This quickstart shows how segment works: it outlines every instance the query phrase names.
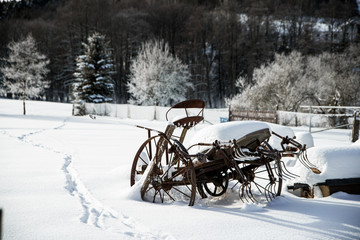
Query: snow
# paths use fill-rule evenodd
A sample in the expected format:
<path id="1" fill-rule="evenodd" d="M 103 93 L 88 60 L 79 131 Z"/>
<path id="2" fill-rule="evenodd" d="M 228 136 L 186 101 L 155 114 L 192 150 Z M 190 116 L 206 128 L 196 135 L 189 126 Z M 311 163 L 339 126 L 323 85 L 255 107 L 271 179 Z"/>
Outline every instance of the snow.
<path id="1" fill-rule="evenodd" d="M 297 133 L 296 136 L 296 141 L 297 141 L 303 145 L 306 145 L 307 150 L 308 149 L 312 147 L 314 147 L 314 143 L 312 135 L 309 133 Z"/>
<path id="2" fill-rule="evenodd" d="M 130 188 L 129 178 L 132 161 L 137 149 L 147 137 L 147 132 L 133 126 L 140 125 L 164 131 L 167 122 L 132 119 L 123 119 L 97 116 L 95 120 L 88 116 L 80 117 L 71 116 L 72 104 L 65 104 L 27 101 L 27 116 L 22 116 L 22 101 L 0 99 L 0 207 L 3 211 L 3 239 L 165 239 L 360 239 L 360 196 L 339 192 L 327 197 L 310 199 L 300 198 L 286 191 L 286 185 L 290 182 L 285 182 L 282 195 L 268 204 L 258 204 L 242 203 L 235 194 L 230 191 L 222 197 L 196 201 L 195 206 L 189 207 L 186 202 L 179 201 L 171 203 L 157 204 L 141 201 L 137 188 Z M 360 142 L 351 143 L 349 139 L 350 130 L 339 129 L 311 134 L 315 145 L 308 150 L 309 160 L 317 165 L 323 174 L 315 175 L 297 163 L 287 169 L 302 176 L 300 180 L 320 181 L 325 177 L 360 177 L 359 168 Z M 188 132 L 187 140 L 198 133 L 209 124 L 200 124 Z M 294 134 L 306 133 L 307 127 L 291 128 Z M 174 134 L 179 134 L 178 128 Z"/>
<path id="3" fill-rule="evenodd" d="M 300 166 L 300 162 L 297 162 L 295 166 L 294 173 L 302 176 L 294 181 L 301 182 L 305 182 L 312 185 L 318 183 L 323 182 L 327 179 L 342 178 L 356 178 L 360 177 L 360 146 L 353 144 L 348 146 L 328 146 L 314 147 L 307 150 L 308 158 L 314 165 L 319 167 L 322 173 L 318 175 L 312 174 L 304 168 Z"/>
<path id="4" fill-rule="evenodd" d="M 208 126 L 202 129 L 195 134 L 190 141 L 189 146 L 199 143 L 212 143 L 216 140 L 222 141 L 224 142 L 228 142 L 234 139 L 239 139 L 244 136 L 255 131 L 265 129 L 270 129 L 269 125 L 263 122 L 249 121 L 244 121 L 240 122 L 229 122 Z M 195 151 L 201 152 L 208 147 L 200 146 L 195 148 L 191 148 L 192 154 L 194 150 Z"/>

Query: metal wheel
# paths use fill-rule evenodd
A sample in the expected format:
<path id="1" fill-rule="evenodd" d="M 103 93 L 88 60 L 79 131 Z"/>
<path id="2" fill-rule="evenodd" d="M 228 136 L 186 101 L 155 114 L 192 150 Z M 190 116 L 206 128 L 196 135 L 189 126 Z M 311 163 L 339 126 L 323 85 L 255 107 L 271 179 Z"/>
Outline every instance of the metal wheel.
<path id="1" fill-rule="evenodd" d="M 131 170 L 130 179 L 130 186 L 132 186 L 138 181 L 139 181 L 149 164 L 149 163 L 153 158 L 155 154 L 156 150 L 157 143 L 159 142 L 160 136 L 154 136 L 149 138 L 140 146 L 134 158 Z"/>
<path id="2" fill-rule="evenodd" d="M 196 193 L 196 178 L 194 166 L 191 161 L 184 160 L 175 154 L 169 154 L 171 151 L 167 142 L 167 149 L 158 163 L 151 162 L 150 169 L 149 171 L 141 192 L 143 200 L 151 201 L 155 203 L 163 203 L 175 201 L 181 201 L 188 202 L 190 207 L 194 205 Z M 164 161 L 164 159 L 168 159 L 171 161 Z"/>
<path id="3" fill-rule="evenodd" d="M 188 202 L 191 207 L 194 204 L 196 192 L 196 177 L 194 167 L 191 161 L 188 161 L 180 158 L 171 147 L 171 144 L 161 136 L 159 135 L 147 139 L 140 147 L 134 159 L 131 173 L 130 182 L 131 186 L 135 184 L 144 175 L 147 168 L 150 168 L 147 175 L 141 191 L 142 198 L 145 200 L 157 203 L 161 203 L 182 200 Z M 162 153 L 159 160 L 157 162 L 155 156 L 159 154 L 160 148 Z"/>
<path id="4" fill-rule="evenodd" d="M 228 187 L 229 181 L 229 177 L 227 173 L 227 172 L 222 171 L 213 177 L 211 182 L 204 183 L 203 185 L 207 193 L 211 195 L 212 196 L 216 196 L 214 197 L 220 196 L 225 193 Z"/>
<path id="5" fill-rule="evenodd" d="M 280 196 L 282 187 L 282 171 L 280 159 L 277 159 L 273 161 L 264 165 L 259 166 L 247 165 L 240 166 L 246 177 L 246 181 L 240 184 L 239 189 L 239 195 L 241 200 L 249 202 L 259 203 L 273 200 L 276 196 Z"/>

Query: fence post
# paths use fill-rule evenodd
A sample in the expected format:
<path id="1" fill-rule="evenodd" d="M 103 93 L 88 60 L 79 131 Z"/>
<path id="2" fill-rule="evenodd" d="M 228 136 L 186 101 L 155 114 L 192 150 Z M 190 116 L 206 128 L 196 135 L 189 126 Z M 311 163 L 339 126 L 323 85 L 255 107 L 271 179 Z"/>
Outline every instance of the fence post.
<path id="1" fill-rule="evenodd" d="M 157 107 L 155 104 L 154 109 L 154 118 L 153 116 L 154 120 L 157 120 Z"/>
<path id="2" fill-rule="evenodd" d="M 2 224 L 3 226 L 2 221 L 2 209 L 0 209 L 0 240 L 2 239 Z"/>
<path id="3" fill-rule="evenodd" d="M 357 111 L 355 111 L 354 114 L 354 118 L 352 130 L 352 142 L 356 142 L 359 138 L 359 129 L 360 121 L 360 117 Z"/>
<path id="4" fill-rule="evenodd" d="M 232 112 L 230 106 L 230 104 L 228 109 L 230 109 L 228 111 L 229 113 L 228 117 L 229 121 L 232 121 Z"/>
<path id="5" fill-rule="evenodd" d="M 310 106 L 309 113 L 309 133 L 311 133 L 311 124 L 312 110 L 312 106 Z"/>

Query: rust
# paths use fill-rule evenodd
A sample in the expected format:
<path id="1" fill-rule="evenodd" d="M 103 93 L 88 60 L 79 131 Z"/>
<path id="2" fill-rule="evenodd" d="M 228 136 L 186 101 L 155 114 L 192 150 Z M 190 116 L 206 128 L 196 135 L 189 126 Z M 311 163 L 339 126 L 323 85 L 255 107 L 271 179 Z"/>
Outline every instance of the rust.
<path id="1" fill-rule="evenodd" d="M 215 197 L 223 195 L 231 185 L 232 190 L 238 188 L 239 196 L 242 201 L 255 202 L 270 201 L 281 194 L 283 180 L 294 178 L 296 175 L 289 172 L 286 168 L 281 158 L 285 156 L 297 156 L 300 162 L 316 174 L 322 173 L 307 159 L 306 147 L 290 138 L 282 136 L 274 132 L 270 133 L 268 129 L 264 129 L 256 131 L 228 142 L 199 143 L 192 146 L 208 146 L 206 151 L 195 154 L 189 154 L 188 150 L 182 144 L 188 129 L 202 121 L 205 104 L 202 100 L 189 100 L 177 104 L 170 108 L 166 114 L 167 121 L 169 112 L 173 109 L 184 109 L 184 116 L 168 126 L 164 132 L 142 127 L 148 131 L 149 138 L 141 145 L 134 158 L 130 176 L 130 186 L 134 185 L 141 177 L 145 179 L 141 189 L 141 195 L 144 200 L 156 202 L 162 202 L 180 200 L 186 200 L 190 206 L 195 205 L 196 193 L 197 191 L 202 199 L 209 195 Z M 282 150 L 276 150 L 271 147 L 267 139 L 272 135 L 281 139 Z M 180 137 L 172 136 L 175 127 L 184 128 Z M 194 114 L 188 110 L 194 108 L 201 109 Z M 150 132 L 156 132 L 157 136 L 151 136 Z"/>

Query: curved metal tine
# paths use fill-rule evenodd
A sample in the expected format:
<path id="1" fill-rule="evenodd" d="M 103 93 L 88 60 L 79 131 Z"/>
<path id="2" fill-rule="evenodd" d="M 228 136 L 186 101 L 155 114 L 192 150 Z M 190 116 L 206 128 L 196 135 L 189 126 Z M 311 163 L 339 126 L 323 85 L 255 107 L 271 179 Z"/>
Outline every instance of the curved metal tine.
<path id="1" fill-rule="evenodd" d="M 248 195 L 250 199 L 250 201 L 251 199 L 253 203 L 258 203 L 258 202 L 254 196 L 253 195 L 251 189 L 251 184 L 249 188 L 248 187 L 250 195 L 249 193 Z"/>
<path id="2" fill-rule="evenodd" d="M 275 184 L 271 184 L 270 189 L 269 187 L 270 191 L 269 190 L 271 200 L 275 199 L 276 195 L 275 193 L 276 187 L 276 185 Z"/>
<path id="3" fill-rule="evenodd" d="M 310 167 L 317 168 L 317 166 L 316 166 L 310 162 L 307 155 L 307 151 L 304 151 L 303 153 L 305 161 L 309 164 Z"/>
<path id="4" fill-rule="evenodd" d="M 306 162 L 304 159 L 303 154 L 304 153 L 300 154 L 299 159 L 298 157 L 299 160 L 305 167 L 310 169 L 310 167 Z"/>
<path id="5" fill-rule="evenodd" d="M 301 158 L 301 159 L 305 164 L 306 162 L 306 167 L 307 165 L 310 169 L 311 165 L 311 164 L 307 158 L 307 154 L 305 150 L 304 152 L 301 153 L 299 158 Z"/>
<path id="6" fill-rule="evenodd" d="M 264 187 L 260 185 L 255 182 L 254 183 L 259 187 L 257 188 L 261 187 L 264 191 L 264 194 L 267 201 L 269 201 L 269 195 L 268 197 L 269 192 L 272 193 L 268 188 L 269 185 L 273 185 L 270 183 L 269 183 Z M 271 198 L 270 199 L 271 201 Z"/>
<path id="7" fill-rule="evenodd" d="M 278 163 L 276 163 L 276 166 L 274 168 L 275 172 L 279 178 L 283 179 L 284 180 L 288 180 L 294 178 L 291 174 L 286 168 L 283 161 L 280 161 L 280 163 L 284 171 L 279 172 L 278 169 Z"/>
<path id="8" fill-rule="evenodd" d="M 251 186 L 249 189 L 249 185 L 252 186 L 249 184 L 247 184 L 246 187 L 246 194 L 251 201 L 251 202 L 255 203 L 253 199 L 252 200 Z"/>
<path id="9" fill-rule="evenodd" d="M 274 199 L 275 194 L 274 192 L 276 191 L 276 184 L 272 184 L 269 182 L 265 187 L 261 187 L 265 189 L 264 194 L 266 199 L 269 203 L 272 199 Z"/>
<path id="10" fill-rule="evenodd" d="M 275 184 L 273 184 L 273 188 L 272 192 L 273 194 L 272 193 L 274 200 L 277 196 L 276 191 L 278 190 L 275 188 L 279 187 Z"/>
<path id="11" fill-rule="evenodd" d="M 240 200 L 244 203 L 243 197 L 244 195 L 244 186 L 243 184 L 240 188 L 239 186 L 239 196 Z"/>
<path id="12" fill-rule="evenodd" d="M 234 154 L 235 158 L 240 158 L 245 156 L 242 151 L 241 149 L 236 146 L 235 149 Z"/>
<path id="13" fill-rule="evenodd" d="M 246 153 L 245 154 L 241 148 L 239 148 L 240 154 L 240 155 L 244 157 L 248 156 Z"/>
<path id="14" fill-rule="evenodd" d="M 274 169 L 276 175 L 280 177 L 279 178 L 283 179 L 283 177 L 282 172 L 279 172 L 278 169 L 278 164 L 277 161 L 272 169 Z"/>
<path id="15" fill-rule="evenodd" d="M 321 172 L 317 167 L 308 160 L 307 155 L 308 154 L 304 154 L 304 156 L 300 155 L 303 157 L 298 158 L 301 160 L 302 158 L 302 162 L 304 165 L 304 161 L 306 163 L 308 168 L 314 173 L 316 174 L 320 174 Z"/>
<path id="16" fill-rule="evenodd" d="M 284 162 L 282 161 L 280 161 L 282 166 L 282 168 L 284 171 L 283 170 L 284 175 L 288 176 L 290 179 L 297 178 L 295 177 L 300 177 L 300 176 L 289 171 L 286 167 Z"/>
<path id="17" fill-rule="evenodd" d="M 273 189 L 271 188 L 276 187 L 275 184 L 268 183 L 266 187 L 267 199 L 269 202 L 274 199 L 274 195 L 276 194 L 273 193 Z"/>
<path id="18" fill-rule="evenodd" d="M 236 158 L 240 156 L 238 156 L 239 154 L 239 150 L 237 146 L 234 146 L 234 157 Z"/>
<path id="19" fill-rule="evenodd" d="M 244 198 L 246 202 L 250 202 L 248 198 L 247 199 L 247 195 L 249 198 L 248 192 L 247 185 L 244 185 L 243 183 L 241 191 L 242 193 L 242 198 Z M 244 191 L 245 188 L 245 193 Z M 251 198 L 250 200 L 252 201 Z M 242 201 L 244 202 L 243 199 Z"/>
<path id="20" fill-rule="evenodd" d="M 312 167 L 310 162 L 307 160 L 306 156 L 306 154 L 307 156 L 306 151 L 305 151 L 301 153 L 299 157 L 300 162 L 301 162 L 305 167 L 310 168 Z"/>

